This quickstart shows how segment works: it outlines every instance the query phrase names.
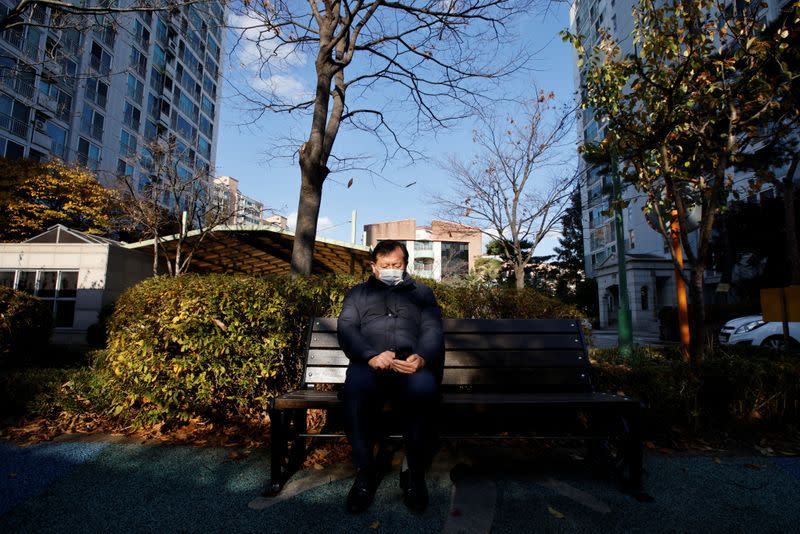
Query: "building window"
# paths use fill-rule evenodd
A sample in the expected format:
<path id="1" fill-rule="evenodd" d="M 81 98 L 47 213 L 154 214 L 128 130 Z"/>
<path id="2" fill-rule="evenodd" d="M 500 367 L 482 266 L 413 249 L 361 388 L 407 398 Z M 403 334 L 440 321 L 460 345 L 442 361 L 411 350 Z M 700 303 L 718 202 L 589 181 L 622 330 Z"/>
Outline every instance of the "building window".
<path id="1" fill-rule="evenodd" d="M 144 87 L 143 83 L 135 76 L 129 73 L 127 81 L 126 96 L 133 101 L 141 105 L 143 97 L 143 93 Z"/>
<path id="2" fill-rule="evenodd" d="M 89 105 L 85 103 L 81 120 L 81 132 L 92 137 L 95 140 L 102 142 L 104 123 L 104 116 Z"/>
<path id="3" fill-rule="evenodd" d="M 78 159 L 79 163 L 92 170 L 97 170 L 99 166 L 101 154 L 99 149 L 101 148 L 80 136 L 78 144 Z"/>
<path id="4" fill-rule="evenodd" d="M 640 292 L 641 310 L 645 311 L 649 309 L 649 291 L 648 286 L 642 286 Z"/>
<path id="5" fill-rule="evenodd" d="M 108 89 L 108 85 L 97 79 L 88 79 L 86 87 L 86 98 L 104 110 L 107 102 Z"/>
<path id="6" fill-rule="evenodd" d="M 140 124 L 141 116 L 141 111 L 130 103 L 126 101 L 124 105 L 123 116 L 123 123 L 133 130 L 138 132 Z"/>
<path id="7" fill-rule="evenodd" d="M 120 135 L 120 155 L 123 157 L 135 157 L 137 150 L 137 141 L 136 136 L 130 133 L 123 129 Z"/>
<path id="8" fill-rule="evenodd" d="M 67 139 L 66 130 L 53 123 L 53 121 L 47 121 L 46 131 L 51 140 L 51 155 L 55 156 L 61 159 L 66 159 L 66 145 Z"/>
<path id="9" fill-rule="evenodd" d="M 132 46 L 130 57 L 130 67 L 133 68 L 143 79 L 147 73 L 147 57 L 140 51 L 136 48 Z"/>
<path id="10" fill-rule="evenodd" d="M 92 42 L 90 67 L 101 75 L 108 75 L 111 69 L 112 56 L 101 47 L 97 42 Z"/>
<path id="11" fill-rule="evenodd" d="M 25 271 L 0 271 L 0 284 L 9 287 L 35 295 L 50 306 L 55 320 L 55 326 L 61 328 L 71 328 L 74 322 L 75 306 L 77 291 L 78 271 L 57 270 Z"/>

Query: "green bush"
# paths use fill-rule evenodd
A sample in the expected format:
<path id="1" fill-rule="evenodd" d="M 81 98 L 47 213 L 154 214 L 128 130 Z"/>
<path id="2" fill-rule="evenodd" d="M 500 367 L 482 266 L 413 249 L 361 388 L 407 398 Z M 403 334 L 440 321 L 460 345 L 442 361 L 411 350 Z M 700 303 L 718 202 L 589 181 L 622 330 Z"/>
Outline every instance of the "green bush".
<path id="1" fill-rule="evenodd" d="M 0 285 L 0 360 L 5 359 L 17 362 L 21 360 L 27 361 L 35 358 L 48 343 L 51 336 L 53 327 L 52 308 L 35 296 Z"/>
<path id="2" fill-rule="evenodd" d="M 107 406 L 112 415 L 138 424 L 194 417 L 218 418 L 245 416 L 252 411 L 262 411 L 269 398 L 299 384 L 302 371 L 302 349 L 311 316 L 338 316 L 347 290 L 361 279 L 349 276 L 301 277 L 294 279 L 284 276 L 262 278 L 224 275 L 189 275 L 176 278 L 161 277 L 149 279 L 130 289 L 120 297 L 109 323 L 108 349 L 97 353 L 94 368 L 105 386 L 100 404 Z M 519 293 L 512 290 L 455 288 L 431 283 L 447 317 L 536 317 L 578 315 L 574 309 L 529 289 Z"/>
<path id="3" fill-rule="evenodd" d="M 681 360 L 677 349 L 637 348 L 630 358 L 624 358 L 614 349 L 592 351 L 594 384 L 599 391 L 618 392 L 640 398 L 646 406 L 646 419 L 649 429 L 660 432 L 667 431 L 675 425 L 696 431 L 700 429 L 743 433 L 755 428 L 763 430 L 776 430 L 800 426 L 800 358 L 753 347 L 726 347 L 712 352 L 696 372 L 692 372 L 688 364 Z"/>

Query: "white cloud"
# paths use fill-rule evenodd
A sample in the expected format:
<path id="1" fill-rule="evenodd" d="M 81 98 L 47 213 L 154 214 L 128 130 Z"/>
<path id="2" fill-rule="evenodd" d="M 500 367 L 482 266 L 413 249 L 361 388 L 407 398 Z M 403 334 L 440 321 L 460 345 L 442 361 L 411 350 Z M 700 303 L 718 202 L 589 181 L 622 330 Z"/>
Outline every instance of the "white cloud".
<path id="1" fill-rule="evenodd" d="M 311 95 L 310 91 L 306 88 L 302 80 L 296 76 L 279 74 L 275 74 L 267 78 L 256 77 L 251 79 L 251 87 L 258 91 L 263 91 L 273 95 L 282 101 L 294 103 L 309 99 Z"/>
<path id="2" fill-rule="evenodd" d="M 307 56 L 293 44 L 283 43 L 275 37 L 275 32 L 266 28 L 264 21 L 257 17 L 239 14 L 231 14 L 228 19 L 228 23 L 237 38 L 236 48 L 238 61 L 247 69 L 256 72 L 260 71 L 266 59 L 273 69 L 286 70 L 294 67 L 303 66 L 307 63 Z"/>

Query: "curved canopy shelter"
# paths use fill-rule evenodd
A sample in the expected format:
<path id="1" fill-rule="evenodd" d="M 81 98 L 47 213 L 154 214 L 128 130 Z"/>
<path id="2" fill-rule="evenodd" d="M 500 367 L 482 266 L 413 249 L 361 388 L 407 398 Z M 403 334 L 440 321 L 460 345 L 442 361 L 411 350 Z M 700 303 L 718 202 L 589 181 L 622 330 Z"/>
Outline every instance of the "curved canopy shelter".
<path id="1" fill-rule="evenodd" d="M 288 274 L 290 270 L 291 254 L 295 233 L 272 226 L 220 226 L 203 236 L 199 230 L 189 231 L 183 245 L 183 254 L 194 249 L 193 258 L 187 271 L 202 273 L 235 273 L 256 275 L 271 274 Z M 370 249 L 364 246 L 318 237 L 315 246 L 313 273 L 361 274 L 369 269 Z M 178 235 L 161 237 L 162 245 L 173 255 L 178 241 Z M 125 245 L 127 248 L 152 251 L 153 239 Z M 195 247 L 201 236 L 203 240 Z"/>

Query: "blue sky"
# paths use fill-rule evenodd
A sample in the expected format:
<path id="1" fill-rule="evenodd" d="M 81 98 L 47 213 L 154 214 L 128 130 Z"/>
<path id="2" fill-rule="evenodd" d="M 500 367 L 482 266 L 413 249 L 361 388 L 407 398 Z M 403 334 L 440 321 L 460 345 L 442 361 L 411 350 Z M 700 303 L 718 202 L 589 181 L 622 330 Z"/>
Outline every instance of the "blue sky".
<path id="1" fill-rule="evenodd" d="M 429 200 L 431 191 L 447 191 L 448 177 L 437 162 L 452 154 L 469 157 L 472 150 L 472 120 L 464 120 L 454 128 L 442 130 L 417 140 L 417 147 L 425 152 L 427 158 L 410 165 L 398 158 L 390 160 L 377 176 L 361 171 L 352 171 L 331 176 L 325 185 L 318 229 L 318 235 L 346 241 L 350 240 L 350 222 L 352 210 L 357 210 L 357 243 L 361 240 L 362 225 L 382 221 L 415 218 L 418 225 L 428 224 L 437 217 L 436 208 Z M 217 150 L 217 174 L 231 176 L 239 180 L 242 192 L 261 201 L 277 212 L 290 217 L 296 212 L 300 185 L 299 167 L 286 160 L 270 157 L 277 152 L 272 139 L 287 131 L 306 136 L 310 124 L 307 118 L 296 119 L 286 115 L 268 114 L 258 117 L 243 107 L 230 83 L 224 83 L 222 96 L 221 121 Z M 555 2 L 548 14 L 532 14 L 517 21 L 522 44 L 532 50 L 539 50 L 532 65 L 532 70 L 506 82 L 503 91 L 513 95 L 533 94 L 533 86 L 546 91 L 554 91 L 561 101 L 573 97 L 573 58 L 571 46 L 562 42 L 557 32 L 568 26 L 568 5 Z M 361 135 L 343 129 L 337 138 L 333 152 L 364 151 L 380 152 L 380 146 Z M 293 64 L 300 75 L 281 80 L 288 91 L 302 91 L 309 65 Z M 547 254 L 557 242 L 554 237 L 543 242 L 536 254 Z M 228 79 L 234 81 L 241 72 L 241 65 L 232 64 L 226 70 Z M 354 183 L 349 189 L 345 185 L 351 177 Z"/>

